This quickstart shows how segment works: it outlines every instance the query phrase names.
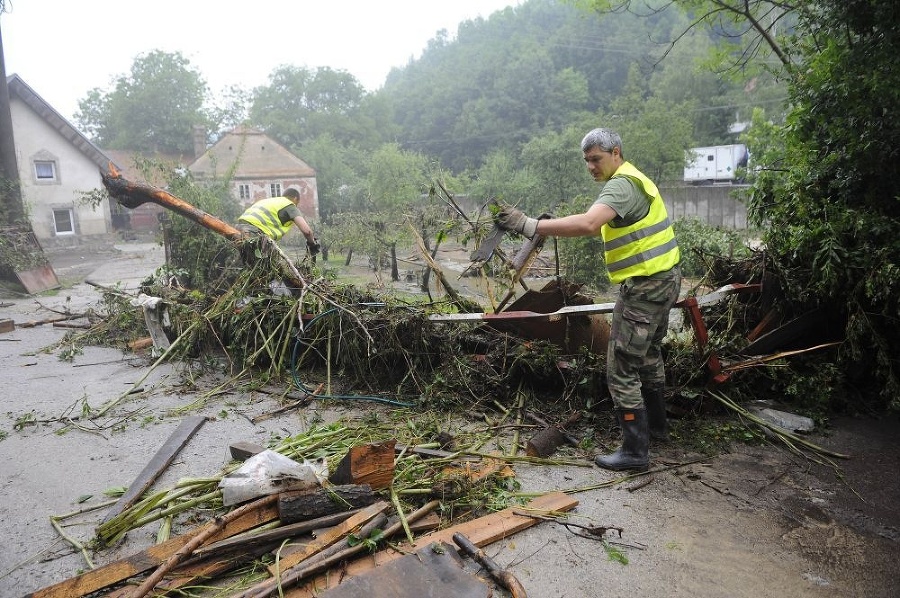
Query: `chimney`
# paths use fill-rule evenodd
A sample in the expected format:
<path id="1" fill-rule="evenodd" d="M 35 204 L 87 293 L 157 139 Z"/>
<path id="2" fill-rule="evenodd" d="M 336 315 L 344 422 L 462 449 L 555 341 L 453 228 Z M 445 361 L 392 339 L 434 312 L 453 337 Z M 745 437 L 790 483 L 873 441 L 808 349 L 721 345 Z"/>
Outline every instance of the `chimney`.
<path id="1" fill-rule="evenodd" d="M 195 159 L 199 158 L 207 149 L 206 142 L 206 131 L 203 125 L 194 125 L 192 128 L 192 135 L 194 155 Z"/>

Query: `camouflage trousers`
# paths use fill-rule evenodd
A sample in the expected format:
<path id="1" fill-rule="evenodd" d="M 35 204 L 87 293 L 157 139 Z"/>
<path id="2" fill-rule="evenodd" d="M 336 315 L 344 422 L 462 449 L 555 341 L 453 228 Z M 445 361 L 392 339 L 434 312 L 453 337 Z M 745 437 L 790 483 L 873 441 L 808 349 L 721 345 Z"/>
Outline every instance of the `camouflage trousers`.
<path id="1" fill-rule="evenodd" d="M 633 409 L 644 407 L 641 388 L 662 388 L 665 384 L 664 361 L 661 352 L 661 344 L 667 333 L 670 310 L 678 299 L 681 287 L 681 271 L 678 265 L 670 270 L 650 276 L 629 278 L 621 283 L 618 297 L 613 312 L 607 356 L 607 384 L 614 404 L 621 409 Z"/>

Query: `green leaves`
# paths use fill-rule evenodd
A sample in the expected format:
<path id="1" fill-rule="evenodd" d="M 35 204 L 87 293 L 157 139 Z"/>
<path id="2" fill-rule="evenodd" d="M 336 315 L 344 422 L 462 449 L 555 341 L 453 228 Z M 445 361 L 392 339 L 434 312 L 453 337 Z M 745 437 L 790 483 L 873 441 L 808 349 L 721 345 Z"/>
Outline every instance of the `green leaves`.
<path id="1" fill-rule="evenodd" d="M 180 52 L 171 53 L 155 50 L 136 57 L 128 75 L 120 75 L 111 91 L 92 90 L 79 104 L 79 110 L 74 120 L 100 147 L 172 154 L 193 152 L 192 126 L 201 125 L 208 128 L 211 123 L 204 109 L 207 87 L 201 75 Z"/>

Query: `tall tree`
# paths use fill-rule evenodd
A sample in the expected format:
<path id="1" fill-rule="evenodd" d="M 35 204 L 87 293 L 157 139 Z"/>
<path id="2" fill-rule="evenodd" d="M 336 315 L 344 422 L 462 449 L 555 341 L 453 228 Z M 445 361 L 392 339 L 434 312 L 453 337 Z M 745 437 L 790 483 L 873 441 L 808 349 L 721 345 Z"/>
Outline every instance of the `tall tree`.
<path id="1" fill-rule="evenodd" d="M 198 124 L 209 130 L 213 123 L 204 108 L 207 91 L 206 82 L 200 74 L 180 52 L 171 53 L 155 50 L 135 58 L 129 75 L 120 75 L 110 92 L 94 88 L 80 103 L 74 121 L 101 147 L 112 149 L 126 149 L 135 151 L 190 154 L 193 150 L 192 129 Z"/>
<path id="2" fill-rule="evenodd" d="M 758 109 L 748 139 L 756 167 L 749 206 L 750 218 L 764 229 L 763 239 L 785 294 L 783 307 L 801 314 L 816 309 L 829 314 L 829 325 L 837 325 L 845 338 L 832 371 L 842 373 L 837 383 L 815 388 L 823 403 L 846 399 L 848 393 L 880 398 L 869 406 L 900 408 L 900 233 L 900 193 L 896 190 L 900 167 L 900 75 L 893 64 L 900 48 L 900 13 L 894 0 L 673 0 L 692 15 L 691 27 L 707 26 L 732 38 L 731 52 L 717 54 L 715 63 L 733 70 L 768 71 L 787 82 L 790 108 L 782 126 L 767 120 Z M 634 0 L 589 0 L 596 8 L 630 10 L 647 3 Z"/>
<path id="3" fill-rule="evenodd" d="M 251 122 L 288 146 L 299 148 L 309 141 L 327 133 L 347 144 L 371 144 L 372 137 L 377 137 L 376 125 L 361 108 L 365 105 L 366 91 L 349 72 L 322 67 L 313 70 L 303 67 L 285 65 L 278 68 L 270 75 L 269 84 L 254 89 L 250 117 Z"/>
<path id="4" fill-rule="evenodd" d="M 776 255 L 792 300 L 805 309 L 819 307 L 844 316 L 846 340 L 839 355 L 840 368 L 853 390 L 870 389 L 900 411 L 900 241 L 900 193 L 897 186 L 900 169 L 900 74 L 893 64 L 900 48 L 900 13 L 894 0 L 823 0 L 815 4 L 815 14 L 801 18 L 799 26 L 808 33 L 796 49 L 805 65 L 790 80 L 791 109 L 785 127 L 773 131 L 784 151 L 776 156 L 757 143 L 764 171 L 754 188 L 749 210 L 756 221 L 767 225 L 764 239 L 768 248 Z"/>

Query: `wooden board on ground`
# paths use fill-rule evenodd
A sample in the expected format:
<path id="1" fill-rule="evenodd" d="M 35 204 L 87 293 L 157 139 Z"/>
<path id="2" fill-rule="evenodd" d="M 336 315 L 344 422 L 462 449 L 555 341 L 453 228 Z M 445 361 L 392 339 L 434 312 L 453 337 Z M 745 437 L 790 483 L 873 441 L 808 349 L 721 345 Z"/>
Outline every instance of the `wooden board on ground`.
<path id="1" fill-rule="evenodd" d="M 203 416 L 194 416 L 185 418 L 136 478 L 103 519 L 103 523 L 109 521 L 137 502 L 144 493 L 171 463 L 175 457 L 199 429 L 207 418 Z"/>
<path id="2" fill-rule="evenodd" d="M 34 294 L 49 290 L 60 288 L 60 284 L 53 268 L 49 264 L 47 265 L 22 271 L 15 271 L 16 277 L 29 294 Z"/>
<path id="3" fill-rule="evenodd" d="M 464 570 L 462 560 L 458 555 L 454 546 L 440 544 L 423 548 L 415 553 L 397 559 L 364 575 L 353 577 L 336 587 L 319 594 L 320 598 L 368 598 L 382 596 L 398 598 L 488 598 L 493 594 L 490 586 Z"/>
<path id="4" fill-rule="evenodd" d="M 3 227 L 0 231 L 10 252 L 16 256 L 16 263 L 9 263 L 1 264 L 14 272 L 16 277 L 29 294 L 33 294 L 61 287 L 58 279 L 37 238 L 30 227 L 12 226 L 14 227 Z"/>
<path id="5" fill-rule="evenodd" d="M 562 492 L 552 492 L 536 497 L 524 506 L 512 507 L 457 525 L 422 536 L 412 547 L 405 545 L 401 548 L 417 550 L 430 546 L 434 542 L 451 544 L 453 534 L 459 532 L 468 537 L 473 544 L 482 547 L 503 539 L 536 524 L 542 520 L 515 513 L 532 510 L 537 514 L 544 514 L 554 511 L 568 511 L 578 506 L 578 501 Z M 323 590 L 333 588 L 352 576 L 361 575 L 405 555 L 397 550 L 389 548 L 371 555 L 367 555 L 347 563 L 340 575 L 323 574 L 302 585 L 286 590 L 284 594 L 286 598 L 314 598 L 320 596 Z"/>
<path id="6" fill-rule="evenodd" d="M 45 587 L 25 596 L 24 598 L 75 598 L 87 595 L 125 580 L 160 565 L 177 552 L 196 536 L 215 523 L 209 522 L 187 533 L 150 547 L 135 554 L 91 570 L 53 585 Z M 229 522 L 220 532 L 208 539 L 209 544 L 235 535 L 269 522 L 278 518 L 276 494 L 259 499 L 255 504 L 259 507 L 242 517 Z"/>
<path id="7" fill-rule="evenodd" d="M 379 501 L 356 513 L 341 523 L 329 529 L 310 543 L 304 546 L 302 550 L 284 557 L 277 563 L 268 567 L 270 574 L 274 576 L 279 575 L 279 571 L 284 571 L 297 565 L 311 556 L 352 533 L 368 521 L 388 508 L 388 504 L 383 501 Z"/>

